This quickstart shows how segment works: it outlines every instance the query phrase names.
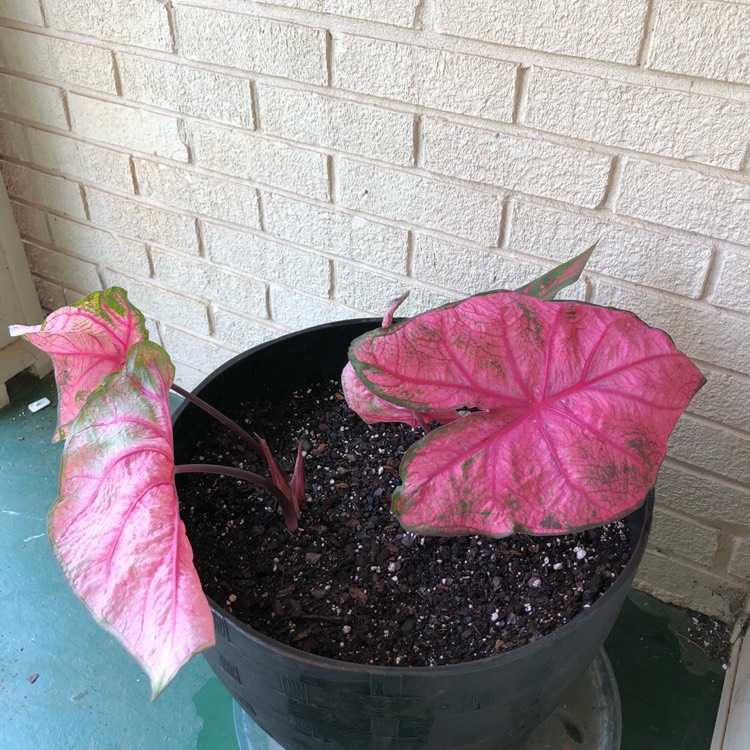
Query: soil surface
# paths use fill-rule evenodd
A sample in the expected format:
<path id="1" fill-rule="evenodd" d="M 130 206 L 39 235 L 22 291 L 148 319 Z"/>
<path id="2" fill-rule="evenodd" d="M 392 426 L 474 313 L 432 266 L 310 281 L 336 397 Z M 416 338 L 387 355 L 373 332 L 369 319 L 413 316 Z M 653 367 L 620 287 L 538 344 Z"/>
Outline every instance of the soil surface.
<path id="1" fill-rule="evenodd" d="M 245 482 L 210 474 L 178 475 L 181 510 L 194 551 L 196 567 L 209 597 L 256 630 L 301 650 L 350 662 L 408 666 L 426 666 L 478 659 L 531 642 L 555 630 L 591 604 L 610 586 L 629 559 L 629 531 L 623 521 L 578 534 L 550 536 L 515 535 L 499 540 L 482 537 L 420 537 L 404 531 L 390 511 L 390 495 L 399 482 L 398 468 L 403 451 L 423 434 L 401 424 L 367 426 L 347 406 L 337 382 L 329 381 L 278 400 L 246 403 L 232 418 L 267 440 L 280 465 L 290 474 L 298 436 L 303 443 L 308 504 L 295 535 L 286 531 L 276 503 L 269 494 Z M 268 475 L 254 453 L 225 428 L 217 426 L 198 447 L 191 461 L 238 466 Z"/>

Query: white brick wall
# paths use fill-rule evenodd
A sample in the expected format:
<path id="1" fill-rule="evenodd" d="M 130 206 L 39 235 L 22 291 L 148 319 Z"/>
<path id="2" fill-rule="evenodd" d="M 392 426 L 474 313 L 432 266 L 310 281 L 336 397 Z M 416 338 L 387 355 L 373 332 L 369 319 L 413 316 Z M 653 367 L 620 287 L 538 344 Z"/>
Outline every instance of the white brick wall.
<path id="1" fill-rule="evenodd" d="M 586 75 L 531 67 L 527 107 L 524 123 L 533 128 L 588 141 L 735 169 L 741 168 L 747 145 L 747 132 L 750 125 L 750 108 L 744 102 L 729 102 L 719 97 L 698 95 L 650 86 L 638 86 Z"/>
<path id="2" fill-rule="evenodd" d="M 593 207 L 599 204 L 603 198 L 610 166 L 610 157 L 530 138 L 509 137 L 503 133 L 470 128 L 441 119 L 425 118 L 422 124 L 423 146 L 422 166 L 429 171 L 532 195 L 543 196 L 582 206 Z"/>
<path id="3" fill-rule="evenodd" d="M 181 51 L 185 58 L 215 63 L 238 69 L 315 84 L 325 85 L 328 78 L 326 60 L 326 34 L 324 29 L 277 22 L 265 19 L 202 8 L 178 7 L 178 38 Z"/>
<path id="4" fill-rule="evenodd" d="M 68 100 L 74 131 L 84 137 L 145 153 L 181 161 L 187 161 L 187 149 L 180 132 L 180 121 L 176 118 L 144 110 L 70 93 Z"/>
<path id="5" fill-rule="evenodd" d="M 416 226 L 432 228 L 484 244 L 493 244 L 498 237 L 500 206 L 496 196 L 470 188 L 448 184 L 404 171 L 397 171 L 341 158 L 336 164 L 338 199 L 343 206 L 390 219 L 405 221 Z"/>
<path id="6" fill-rule="evenodd" d="M 39 33 L 30 33 L 17 30 L 3 29 L 0 33 L 0 41 L 8 69 L 48 79 L 64 80 L 75 86 L 97 89 L 110 94 L 116 94 L 112 51 L 90 45 L 45 36 Z"/>
<path id="7" fill-rule="evenodd" d="M 61 89 L 40 83 L 3 74 L 0 77 L 0 106 L 5 115 L 19 119 L 34 122 L 61 129 L 68 129 L 68 124 L 63 102 Z"/>
<path id="8" fill-rule="evenodd" d="M 139 193 L 174 209 L 180 209 L 238 224 L 259 229 L 259 213 L 257 191 L 248 185 L 201 174 L 135 157 L 133 161 Z"/>
<path id="9" fill-rule="evenodd" d="M 85 0 L 43 0 L 47 19 L 52 28 L 89 36 L 112 42 L 165 51 L 169 51 L 172 47 L 167 10 L 161 2 L 141 2 L 141 0 L 109 0 L 105 2 L 89 2 Z M 29 0 L 30 5 L 35 0 Z"/>
<path id="10" fill-rule="evenodd" d="M 416 11 L 419 4 L 419 0 L 390 0 L 381 7 L 376 6 L 371 0 L 277 0 L 273 4 L 307 10 L 356 18 L 375 20 L 383 23 L 401 26 L 411 26 L 414 20 Z"/>
<path id="11" fill-rule="evenodd" d="M 750 60 L 744 53 L 746 46 L 743 42 L 750 34 L 750 7 L 742 1 L 731 3 L 720 0 L 663 0 L 656 5 L 654 36 L 649 63 L 655 69 L 713 79 L 750 83 Z"/>
<path id="12" fill-rule="evenodd" d="M 413 117 L 409 115 L 321 96 L 315 93 L 261 85 L 257 87 L 259 117 L 263 132 L 307 144 L 366 156 L 386 162 L 402 165 L 411 164 L 413 159 Z"/>
<path id="13" fill-rule="evenodd" d="M 632 310 L 650 324 L 665 329 L 705 372 L 708 381 L 675 432 L 657 487 L 658 507 L 652 542 L 638 585 L 665 597 L 732 620 L 750 589 L 750 151 L 750 3 L 713 0 L 403 0 L 219 0 L 5 0 L 0 7 L 0 162 L 42 304 L 49 311 L 104 283 L 125 286 L 177 363 L 178 381 L 189 387 L 236 352 L 292 329 L 354 316 L 381 315 L 389 299 L 411 288 L 406 314 L 490 288 L 514 287 L 598 241 L 590 268 L 565 296 Z"/>
<path id="14" fill-rule="evenodd" d="M 70 137 L 33 128 L 26 129 L 32 161 L 45 169 L 90 182 L 110 186 L 124 192 L 132 192 L 133 186 L 129 156 L 125 153 L 108 149 L 83 141 L 75 140 Z"/>
<path id="15" fill-rule="evenodd" d="M 516 65 L 502 61 L 441 50 L 432 50 L 412 45 L 349 35 L 336 36 L 334 43 L 334 63 L 335 85 L 340 88 L 435 109 L 455 112 L 502 121 L 512 120 L 516 75 Z"/>
<path id="16" fill-rule="evenodd" d="M 647 0 L 552 0 L 496 0 L 490 4 L 480 0 L 434 0 L 435 26 L 437 31 L 457 36 L 490 41 L 511 46 L 529 48 L 567 55 L 599 59 L 629 64 L 636 63 Z"/>
<path id="17" fill-rule="evenodd" d="M 252 127 L 253 119 L 251 103 L 251 92 L 249 80 L 238 77 L 225 75 L 184 65 L 180 65 L 127 53 L 120 53 L 117 59 L 123 94 L 128 99 L 204 119 L 245 127 Z"/>
<path id="18" fill-rule="evenodd" d="M 326 156 L 316 151 L 298 148 L 244 131 L 227 129 L 194 123 L 193 128 L 196 164 L 210 170 L 224 173 L 322 200 L 326 200 L 328 196 L 328 172 Z"/>
<path id="19" fill-rule="evenodd" d="M 43 19 L 39 3 L 39 0 L 5 0 L 0 7 L 0 15 L 6 18 L 19 21 L 30 24 L 43 25 Z"/>

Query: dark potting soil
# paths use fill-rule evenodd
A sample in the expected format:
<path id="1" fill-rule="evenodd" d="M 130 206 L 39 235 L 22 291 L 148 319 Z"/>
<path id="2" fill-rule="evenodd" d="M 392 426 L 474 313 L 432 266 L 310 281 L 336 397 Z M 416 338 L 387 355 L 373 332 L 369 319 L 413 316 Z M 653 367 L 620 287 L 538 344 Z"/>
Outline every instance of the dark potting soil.
<path id="1" fill-rule="evenodd" d="M 484 537 L 420 537 L 404 531 L 390 510 L 390 495 L 399 482 L 398 468 L 403 451 L 422 434 L 402 424 L 366 425 L 348 408 L 337 382 L 330 381 L 285 398 L 247 403 L 232 418 L 267 440 L 280 465 L 290 474 L 298 436 L 303 443 L 308 504 L 295 535 L 285 530 L 276 502 L 270 495 L 245 482 L 206 473 L 177 476 L 182 515 L 195 555 L 195 563 L 207 594 L 236 617 L 266 635 L 304 651 L 350 662 L 408 666 L 438 665 L 478 659 L 531 642 L 565 624 L 606 591 L 629 560 L 628 526 L 623 522 L 576 534 L 557 536 L 515 535 L 497 540 Z M 238 438 L 219 425 L 199 445 L 191 461 L 231 465 L 266 474 L 268 470 Z"/>

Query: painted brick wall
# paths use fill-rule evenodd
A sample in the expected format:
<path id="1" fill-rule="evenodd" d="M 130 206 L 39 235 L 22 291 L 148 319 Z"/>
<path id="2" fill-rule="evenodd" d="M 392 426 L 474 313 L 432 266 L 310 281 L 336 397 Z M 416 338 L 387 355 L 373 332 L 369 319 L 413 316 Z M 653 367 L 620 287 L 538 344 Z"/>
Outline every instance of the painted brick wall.
<path id="1" fill-rule="evenodd" d="M 0 0 L 0 151 L 2 167 L 43 306 L 49 311 L 106 284 L 126 287 L 176 361 L 179 380 L 189 386 L 236 352 L 295 328 L 352 316 L 382 313 L 386 300 L 411 288 L 408 313 L 492 287 L 513 287 L 599 240 L 590 270 L 571 293 L 577 298 L 630 309 L 670 333 L 708 376 L 708 383 L 675 431 L 661 478 L 653 541 L 639 580 L 643 589 L 732 620 L 746 596 L 750 574 L 750 61 L 750 4 L 745 0 L 340 0 Z"/>

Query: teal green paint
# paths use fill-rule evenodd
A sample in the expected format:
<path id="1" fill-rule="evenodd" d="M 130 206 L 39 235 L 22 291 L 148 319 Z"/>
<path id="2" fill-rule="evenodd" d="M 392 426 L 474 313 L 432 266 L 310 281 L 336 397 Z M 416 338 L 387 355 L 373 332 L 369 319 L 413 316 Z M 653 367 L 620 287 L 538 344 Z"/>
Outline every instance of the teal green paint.
<path id="1" fill-rule="evenodd" d="M 46 515 L 55 497 L 61 445 L 51 443 L 57 415 L 53 406 L 31 415 L 24 405 L 45 396 L 56 404 L 55 386 L 49 377 L 42 381 L 19 379 L 10 385 L 11 405 L 0 411 L 0 749 L 24 750 L 238 750 L 233 728 L 231 699 L 201 657 L 188 664 L 155 703 L 149 703 L 148 680 L 135 663 L 112 638 L 93 623 L 68 588 L 53 557 L 46 536 Z M 622 693 L 624 726 L 622 750 L 698 750 L 709 746 L 724 672 L 685 639 L 690 613 L 634 591 L 606 644 Z M 32 685 L 27 677 L 38 672 L 39 677 Z"/>
<path id="2" fill-rule="evenodd" d="M 710 660 L 688 634 L 691 611 L 663 603 L 641 592 L 633 591 L 629 597 L 605 646 L 619 684 L 623 716 L 623 732 L 621 750 L 700 750 L 709 748 L 724 678 L 722 666 Z"/>
<path id="3" fill-rule="evenodd" d="M 11 405 L 0 411 L 0 676 L 0 748 L 22 750 L 236 750 L 229 696 L 200 656 L 185 667 L 157 701 L 150 704 L 148 679 L 113 638 L 95 625 L 67 585 L 52 554 L 46 534 L 46 516 L 57 492 L 57 474 L 62 445 L 51 441 L 57 417 L 54 405 L 32 415 L 24 406 L 46 395 L 56 406 L 56 392 L 51 377 L 42 381 L 20 378 L 10 384 Z M 34 674 L 40 675 L 32 685 L 27 678 Z"/>

